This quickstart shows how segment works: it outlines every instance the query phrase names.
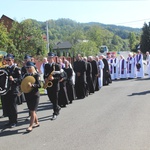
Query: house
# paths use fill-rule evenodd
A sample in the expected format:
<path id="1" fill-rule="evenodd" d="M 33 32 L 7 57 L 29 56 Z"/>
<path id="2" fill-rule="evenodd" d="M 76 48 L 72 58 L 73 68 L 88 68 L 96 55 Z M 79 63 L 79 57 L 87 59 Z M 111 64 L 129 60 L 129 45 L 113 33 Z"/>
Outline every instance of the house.
<path id="1" fill-rule="evenodd" d="M 4 15 L 2 15 L 2 17 L 0 19 L 0 23 L 3 23 L 5 27 L 6 27 L 8 32 L 9 32 L 12 27 L 13 21 L 14 23 L 14 20 Z"/>
<path id="2" fill-rule="evenodd" d="M 67 56 L 65 57 L 72 56 L 73 55 L 71 50 L 72 46 L 72 44 L 68 41 L 64 41 L 66 42 L 58 42 L 53 48 L 53 52 L 57 54 L 57 56 Z"/>

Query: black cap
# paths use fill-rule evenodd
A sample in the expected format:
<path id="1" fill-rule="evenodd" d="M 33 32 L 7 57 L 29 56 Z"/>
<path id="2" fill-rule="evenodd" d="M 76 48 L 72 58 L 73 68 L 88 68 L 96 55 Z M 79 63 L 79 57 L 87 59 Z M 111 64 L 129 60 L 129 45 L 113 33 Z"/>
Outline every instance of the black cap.
<path id="1" fill-rule="evenodd" d="M 50 53 L 49 51 L 48 56 L 53 57 L 55 57 L 55 54 L 51 52 Z"/>
<path id="2" fill-rule="evenodd" d="M 30 57 L 27 53 L 24 57 L 24 59 L 31 59 L 31 55 Z"/>
<path id="3" fill-rule="evenodd" d="M 35 64 L 33 62 L 29 61 L 26 63 L 26 68 L 33 66 L 35 66 Z"/>
<path id="4" fill-rule="evenodd" d="M 8 59 L 14 59 L 16 57 L 12 54 L 8 53 L 5 58 Z"/>

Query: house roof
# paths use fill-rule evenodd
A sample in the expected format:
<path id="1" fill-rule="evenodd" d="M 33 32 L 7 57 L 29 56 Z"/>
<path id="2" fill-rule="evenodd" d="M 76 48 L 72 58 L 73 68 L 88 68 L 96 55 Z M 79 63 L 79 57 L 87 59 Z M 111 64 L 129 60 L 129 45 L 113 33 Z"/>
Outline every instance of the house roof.
<path id="1" fill-rule="evenodd" d="M 53 50 L 64 49 L 68 49 L 72 48 L 72 44 L 68 41 L 64 41 L 66 42 L 60 42 L 56 44 L 53 48 Z"/>
<path id="2" fill-rule="evenodd" d="M 13 22 L 14 20 L 5 15 L 2 15 L 0 19 L 4 20 L 2 19 L 6 18 Z"/>
<path id="3" fill-rule="evenodd" d="M 0 24 L 2 21 L 4 25 L 7 29 L 8 32 L 12 27 L 12 23 L 14 22 L 14 20 L 4 15 L 2 15 L 2 17 L 0 19 Z"/>

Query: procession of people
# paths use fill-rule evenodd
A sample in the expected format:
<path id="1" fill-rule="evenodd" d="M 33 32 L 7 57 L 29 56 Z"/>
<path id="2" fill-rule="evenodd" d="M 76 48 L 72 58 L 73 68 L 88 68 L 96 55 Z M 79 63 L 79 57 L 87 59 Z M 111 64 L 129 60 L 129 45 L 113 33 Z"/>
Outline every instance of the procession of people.
<path id="1" fill-rule="evenodd" d="M 115 80 L 124 79 L 144 78 L 144 70 L 143 55 L 139 49 L 136 54 L 129 52 L 128 56 L 126 60 L 122 54 L 118 58 L 115 52 L 112 53 L 108 52 L 106 56 L 102 55 L 98 56 L 92 56 L 82 57 L 81 54 L 77 54 L 75 60 L 72 65 L 66 58 L 63 62 L 60 58 L 56 63 L 55 54 L 50 51 L 47 56 L 43 58 L 43 62 L 40 68 L 42 75 L 42 80 L 40 74 L 36 66 L 35 62 L 32 61 L 30 56 L 26 54 L 24 58 L 24 62 L 21 68 L 15 65 L 15 56 L 12 54 L 8 54 L 5 56 L 6 66 L 1 70 L 6 70 L 8 74 L 8 82 L 9 84 L 8 89 L 2 87 L 0 92 L 3 112 L 2 117 L 8 117 L 8 123 L 3 126 L 12 128 L 16 126 L 18 122 L 17 117 L 18 119 L 17 111 L 18 97 L 23 96 L 23 101 L 27 103 L 27 107 L 29 111 L 29 115 L 30 121 L 29 125 L 26 129 L 27 132 L 31 132 L 35 127 L 39 127 L 40 125 L 37 114 L 38 109 L 38 105 L 40 102 L 40 95 L 39 88 L 41 88 L 41 82 L 43 82 L 44 93 L 48 96 L 49 100 L 52 104 L 53 108 L 53 112 L 51 120 L 56 120 L 60 112 L 62 107 L 67 107 L 67 105 L 72 104 L 74 100 L 78 99 L 82 100 L 100 90 L 103 86 L 107 86 Z M 150 59 L 149 54 L 147 51 L 146 56 L 147 73 L 150 78 Z M 1 91 L 7 91 L 8 92 L 2 93 Z M 5 83 L 0 85 L 3 86 Z"/>

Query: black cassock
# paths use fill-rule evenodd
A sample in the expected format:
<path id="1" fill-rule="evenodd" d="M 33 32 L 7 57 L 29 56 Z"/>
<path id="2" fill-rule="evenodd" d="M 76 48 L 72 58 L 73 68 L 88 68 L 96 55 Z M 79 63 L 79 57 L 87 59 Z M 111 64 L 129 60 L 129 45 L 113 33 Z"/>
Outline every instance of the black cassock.
<path id="1" fill-rule="evenodd" d="M 68 100 L 69 98 L 70 103 L 72 103 L 72 101 L 76 99 L 75 89 L 74 86 L 72 76 L 73 78 L 73 72 L 72 68 L 64 68 L 65 73 L 66 71 L 67 77 L 67 81 L 66 85 L 68 96 Z"/>
<path id="2" fill-rule="evenodd" d="M 110 74 L 108 61 L 104 58 L 102 60 L 104 64 L 103 73 L 103 85 L 109 85 L 107 84 L 111 83 L 111 75 Z"/>
<path id="3" fill-rule="evenodd" d="M 92 77 L 94 86 L 94 90 L 96 91 L 100 90 L 99 89 L 98 77 L 95 75 L 98 75 L 99 71 L 98 70 L 98 66 L 96 61 L 94 60 L 91 61 L 92 69 Z"/>
<path id="4" fill-rule="evenodd" d="M 77 99 L 80 99 L 85 98 L 86 94 L 86 65 L 84 61 L 80 60 L 76 61 L 75 60 L 73 67 L 74 65 L 74 71 L 76 75 L 75 78 L 75 88 Z M 78 73 L 80 73 L 79 77 L 78 74 Z"/>
<path id="5" fill-rule="evenodd" d="M 89 94 L 92 93 L 96 92 L 94 91 L 94 87 L 92 77 L 92 66 L 90 62 L 87 62 L 86 78 L 87 82 L 87 83 Z"/>
<path id="6" fill-rule="evenodd" d="M 64 70 L 61 74 L 61 80 L 63 77 L 63 81 L 61 82 L 60 83 L 60 89 L 58 95 L 58 102 L 59 106 L 64 107 L 69 103 L 69 101 L 66 87 L 67 77 L 67 75 L 65 71 Z"/>

